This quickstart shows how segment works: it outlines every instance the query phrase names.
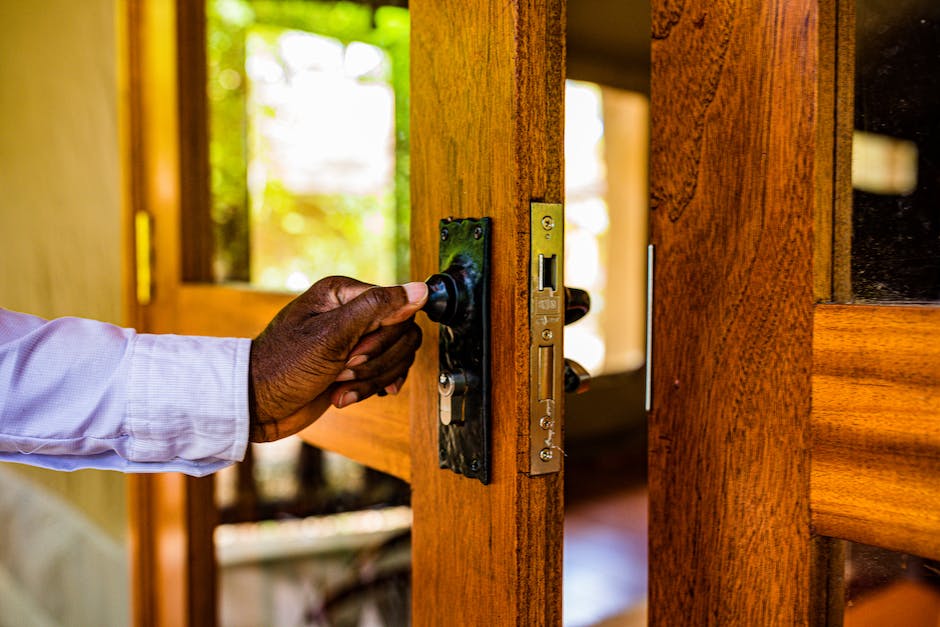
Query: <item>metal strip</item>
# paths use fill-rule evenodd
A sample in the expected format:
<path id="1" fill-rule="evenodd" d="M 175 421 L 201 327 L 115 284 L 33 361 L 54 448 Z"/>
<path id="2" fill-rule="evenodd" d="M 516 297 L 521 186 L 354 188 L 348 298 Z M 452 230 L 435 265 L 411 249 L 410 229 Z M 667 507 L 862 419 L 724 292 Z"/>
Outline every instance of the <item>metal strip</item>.
<path id="1" fill-rule="evenodd" d="M 653 365 L 652 356 L 653 334 L 653 308 L 654 286 L 654 262 L 655 256 L 654 245 L 650 244 L 648 248 L 647 271 L 647 301 L 646 306 L 647 310 L 646 323 L 646 365 L 645 363 L 646 374 L 645 409 L 647 412 L 651 411 L 652 403 L 652 377 Z"/>

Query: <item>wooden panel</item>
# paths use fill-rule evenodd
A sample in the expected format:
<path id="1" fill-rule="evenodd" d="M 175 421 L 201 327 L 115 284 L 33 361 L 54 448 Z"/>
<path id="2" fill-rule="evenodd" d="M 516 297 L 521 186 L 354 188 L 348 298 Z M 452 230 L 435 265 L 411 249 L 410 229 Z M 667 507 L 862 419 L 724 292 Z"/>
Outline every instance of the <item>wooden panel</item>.
<path id="1" fill-rule="evenodd" d="M 814 348 L 811 501 L 814 527 L 819 533 L 940 559 L 940 307 L 817 306 L 814 325 Z"/>
<path id="2" fill-rule="evenodd" d="M 358 462 L 407 481 L 411 480 L 411 436 L 409 414 L 411 389 L 419 384 L 418 379 L 413 372 L 398 396 L 373 397 L 340 410 L 332 407 L 312 425 L 299 434 L 302 438 L 315 446 L 337 452 Z"/>
<path id="3" fill-rule="evenodd" d="M 562 202 L 564 27 L 563 1 L 411 0 L 412 31 L 412 276 L 424 277 L 437 269 L 438 221 L 445 216 L 493 217 L 492 331 L 493 481 L 488 487 L 438 467 L 436 376 L 437 372 L 436 327 L 422 318 L 426 341 L 412 372 L 412 475 L 414 519 L 413 554 L 413 623 L 417 626 L 462 625 L 561 625 L 562 482 L 560 474 L 528 478 L 528 263 L 530 199 Z"/>
<path id="4" fill-rule="evenodd" d="M 264 292 L 231 286 L 204 284 L 183 284 L 178 288 L 177 299 L 178 307 L 173 332 L 179 333 L 225 337 L 255 337 L 263 330 L 276 313 L 293 299 L 293 295 Z"/>
<path id="5" fill-rule="evenodd" d="M 813 620 L 808 448 L 813 287 L 812 252 L 818 129 L 817 90 L 819 3 L 814 0 L 765 0 L 747 3 L 655 0 L 653 4 L 652 97 L 652 238 L 655 248 L 652 412 L 650 418 L 650 625 L 805 625 Z"/>

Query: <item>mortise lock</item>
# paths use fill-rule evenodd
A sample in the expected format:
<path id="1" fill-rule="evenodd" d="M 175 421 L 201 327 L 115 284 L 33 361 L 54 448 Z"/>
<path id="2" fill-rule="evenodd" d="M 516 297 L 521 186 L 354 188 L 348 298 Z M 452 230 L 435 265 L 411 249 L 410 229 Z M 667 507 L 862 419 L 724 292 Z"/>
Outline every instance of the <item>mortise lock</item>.
<path id="1" fill-rule="evenodd" d="M 490 218 L 476 219 L 445 219 L 440 222 L 439 271 L 426 280 L 430 293 L 423 309 L 431 320 L 440 323 L 438 335 L 438 408 L 439 466 L 487 484 L 491 481 L 490 343 L 489 277 Z M 530 349 L 530 474 L 534 476 L 559 471 L 562 453 L 561 442 L 564 393 L 584 390 L 590 375 L 579 365 L 563 358 L 563 326 L 585 316 L 591 305 L 586 291 L 563 287 L 563 214 L 561 205 L 532 203 L 532 243 L 529 300 L 531 342 Z"/>
<path id="2" fill-rule="evenodd" d="M 439 466 L 485 483 L 490 483 L 490 427 L 489 320 L 488 278 L 490 219 L 445 219 L 440 222 L 439 271 L 426 280 L 429 289 L 428 300 L 423 309 L 431 320 L 440 323 L 438 342 L 439 373 L 437 382 L 438 406 Z"/>

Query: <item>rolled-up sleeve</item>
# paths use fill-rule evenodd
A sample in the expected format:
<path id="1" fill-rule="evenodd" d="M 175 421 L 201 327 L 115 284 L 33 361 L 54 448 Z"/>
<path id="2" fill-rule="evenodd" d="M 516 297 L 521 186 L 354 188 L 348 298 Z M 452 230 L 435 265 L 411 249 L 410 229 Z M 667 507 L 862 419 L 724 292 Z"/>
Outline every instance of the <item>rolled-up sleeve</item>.
<path id="1" fill-rule="evenodd" d="M 74 318 L 48 320 L 0 309 L 0 461 L 22 462 L 61 470 L 96 468 L 135 472 L 177 471 L 201 477 L 244 458 L 248 429 L 247 383 L 250 340 L 244 339 L 142 334 L 104 323 Z"/>

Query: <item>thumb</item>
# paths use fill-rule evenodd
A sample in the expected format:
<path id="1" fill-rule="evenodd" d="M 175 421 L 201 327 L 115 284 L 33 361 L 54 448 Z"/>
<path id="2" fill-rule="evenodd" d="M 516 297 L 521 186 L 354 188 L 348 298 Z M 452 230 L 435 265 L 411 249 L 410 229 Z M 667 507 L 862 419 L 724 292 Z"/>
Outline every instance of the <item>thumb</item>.
<path id="1" fill-rule="evenodd" d="M 385 287 L 374 287 L 363 292 L 345 304 L 324 315 L 339 318 L 338 322 L 345 327 L 346 332 L 358 338 L 383 326 L 390 326 L 403 322 L 415 314 L 426 302 L 429 288 L 422 282 L 412 282 L 404 285 Z"/>

